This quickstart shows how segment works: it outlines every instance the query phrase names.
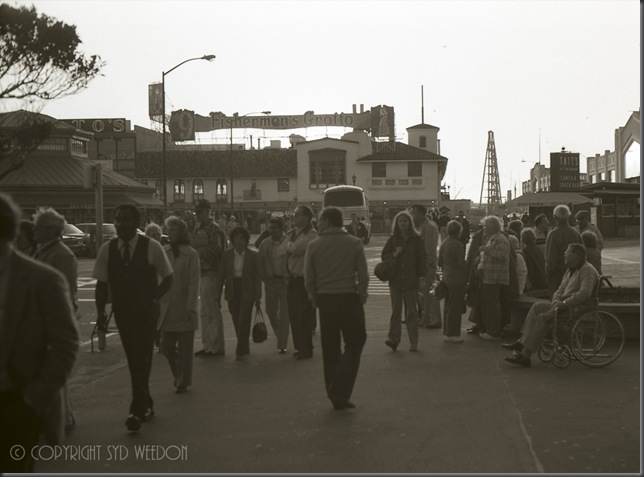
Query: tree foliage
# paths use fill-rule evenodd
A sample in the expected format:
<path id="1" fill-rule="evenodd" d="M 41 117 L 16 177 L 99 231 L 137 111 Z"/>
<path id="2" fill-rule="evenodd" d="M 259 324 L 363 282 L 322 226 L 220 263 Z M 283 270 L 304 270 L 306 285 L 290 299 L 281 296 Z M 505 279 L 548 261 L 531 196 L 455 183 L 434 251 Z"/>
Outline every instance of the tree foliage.
<path id="1" fill-rule="evenodd" d="M 87 86 L 90 81 L 99 74 L 104 64 L 98 55 L 86 56 L 78 50 L 81 41 L 76 32 L 76 27 L 42 14 L 38 14 L 33 6 L 29 8 L 24 6 L 16 8 L 4 3 L 0 7 L 0 99 L 37 99 L 48 100 L 74 94 Z"/>
<path id="2" fill-rule="evenodd" d="M 33 151 L 45 140 L 49 137 L 53 127 L 53 121 L 49 121 L 46 116 L 42 116 L 24 111 L 19 111 L 15 113 L 7 113 L 0 116 L 0 180 L 12 172 L 22 167 L 27 156 Z M 5 120 L 10 116 L 14 116 L 9 121 Z"/>

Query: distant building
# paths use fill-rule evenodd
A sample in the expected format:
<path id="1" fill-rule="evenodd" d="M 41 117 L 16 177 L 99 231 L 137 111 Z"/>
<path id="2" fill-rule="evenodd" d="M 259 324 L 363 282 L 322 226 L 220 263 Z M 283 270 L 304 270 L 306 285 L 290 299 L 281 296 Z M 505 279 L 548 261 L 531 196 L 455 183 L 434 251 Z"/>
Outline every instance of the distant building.
<path id="1" fill-rule="evenodd" d="M 640 110 L 633 112 L 624 126 L 615 129 L 614 144 L 614 151 L 606 150 L 602 156 L 598 153 L 591 157 L 587 157 L 587 169 L 590 185 L 601 182 L 622 183 L 639 183 L 641 171 L 639 157 L 632 159 L 631 164 L 627 164 L 626 157 L 631 147 L 635 143 L 640 144 Z"/>
<path id="2" fill-rule="evenodd" d="M 95 222 L 95 191 L 93 186 L 87 187 L 85 180 L 89 168 L 92 164 L 90 158 L 94 133 L 85 129 L 81 129 L 68 122 L 64 122 L 42 114 L 20 110 L 7 113 L 0 114 L 0 129 L 7 130 L 15 127 L 23 122 L 36 119 L 51 124 L 51 133 L 36 149 L 27 155 L 21 167 L 10 172 L 0 179 L 0 190 L 11 195 L 28 217 L 42 207 L 53 207 L 71 223 Z M 145 214 L 162 208 L 163 203 L 154 197 L 154 189 L 105 167 L 102 172 L 104 219 L 107 223 L 113 219 L 113 211 L 116 205 L 126 202 L 135 204 L 141 208 Z"/>
<path id="3" fill-rule="evenodd" d="M 536 192 L 547 192 L 551 191 L 551 178 L 550 169 L 543 164 L 539 163 L 535 163 L 534 167 L 530 171 L 530 179 L 526 181 L 522 182 L 522 193 L 524 194 Z M 588 173 L 579 173 L 579 187 L 582 187 L 588 184 Z"/>

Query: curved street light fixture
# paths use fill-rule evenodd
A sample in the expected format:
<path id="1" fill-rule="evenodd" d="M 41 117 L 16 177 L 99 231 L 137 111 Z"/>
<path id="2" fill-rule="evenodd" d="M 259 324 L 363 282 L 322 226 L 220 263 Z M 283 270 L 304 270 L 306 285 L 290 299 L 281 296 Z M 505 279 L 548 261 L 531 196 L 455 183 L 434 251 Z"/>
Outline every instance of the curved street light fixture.
<path id="1" fill-rule="evenodd" d="M 234 173 L 233 146 L 233 120 L 230 125 L 230 188 L 229 186 L 230 192 L 231 204 L 230 215 L 233 216 L 234 214 L 234 194 L 233 196 L 234 189 L 233 187 Z M 233 113 L 233 118 L 238 119 L 243 118 L 252 114 L 260 114 L 270 115 L 271 111 L 253 112 L 247 113 L 241 116 L 237 112 Z"/>
<path id="2" fill-rule="evenodd" d="M 167 216 L 167 172 L 166 149 L 166 120 L 165 97 L 165 76 L 184 64 L 191 61 L 200 60 L 212 61 L 217 57 L 214 55 L 203 55 L 205 56 L 192 58 L 185 60 L 176 65 L 167 71 L 162 72 L 162 148 L 162 171 L 163 193 L 163 200 L 164 216 Z"/>

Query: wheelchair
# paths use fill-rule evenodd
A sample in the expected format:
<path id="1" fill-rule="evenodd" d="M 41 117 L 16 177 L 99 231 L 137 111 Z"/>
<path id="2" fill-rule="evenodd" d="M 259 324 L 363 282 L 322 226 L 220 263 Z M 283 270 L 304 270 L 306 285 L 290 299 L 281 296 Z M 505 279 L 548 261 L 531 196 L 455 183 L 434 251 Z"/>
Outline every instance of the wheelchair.
<path id="1" fill-rule="evenodd" d="M 556 310 L 550 333 L 543 342 L 537 353 L 539 358 L 543 362 L 551 362 L 557 367 L 561 369 L 568 367 L 572 361 L 577 361 L 586 366 L 593 368 L 601 368 L 609 365 L 618 359 L 622 352 L 625 342 L 625 335 L 623 326 L 617 317 L 610 312 L 600 309 L 598 304 L 599 292 L 603 283 L 613 287 L 609 280 L 610 276 L 601 276 L 593 292 L 594 304 L 582 307 L 562 308 Z"/>

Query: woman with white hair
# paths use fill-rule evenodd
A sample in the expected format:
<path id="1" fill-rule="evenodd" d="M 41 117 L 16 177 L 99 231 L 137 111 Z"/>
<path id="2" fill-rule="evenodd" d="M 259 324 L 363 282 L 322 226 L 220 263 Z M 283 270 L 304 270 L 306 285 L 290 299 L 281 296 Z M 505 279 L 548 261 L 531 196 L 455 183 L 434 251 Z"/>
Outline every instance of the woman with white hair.
<path id="1" fill-rule="evenodd" d="M 175 216 L 170 216 L 165 221 L 169 242 L 164 248 L 174 271 L 174 278 L 171 288 L 160 300 L 161 311 L 157 328 L 161 331 L 161 350 L 168 360 L 174 379 L 174 383 L 177 394 L 185 393 L 192 382 L 193 348 L 194 334 L 198 326 L 198 300 L 200 285 L 200 262 L 198 252 L 190 246 L 190 237 L 187 225 L 184 221 Z"/>

